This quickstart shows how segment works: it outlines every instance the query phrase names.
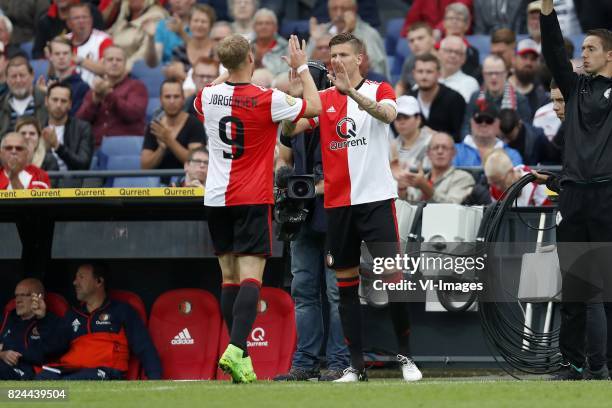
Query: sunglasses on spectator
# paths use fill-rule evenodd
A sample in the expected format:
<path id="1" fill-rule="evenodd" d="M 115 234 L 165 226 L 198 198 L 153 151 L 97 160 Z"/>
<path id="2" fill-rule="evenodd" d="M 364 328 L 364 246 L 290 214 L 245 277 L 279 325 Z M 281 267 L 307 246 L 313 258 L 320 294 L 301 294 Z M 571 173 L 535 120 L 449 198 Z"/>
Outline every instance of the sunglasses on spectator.
<path id="1" fill-rule="evenodd" d="M 26 150 L 26 147 L 24 146 L 18 146 L 4 145 L 6 146 L 2 146 L 2 150 L 9 151 L 13 151 L 22 152 Z"/>
<path id="2" fill-rule="evenodd" d="M 490 116 L 483 115 L 479 115 L 479 116 L 474 117 L 474 121 L 478 124 L 480 125 L 484 124 L 491 125 L 495 122 L 495 118 L 494 118 Z"/>

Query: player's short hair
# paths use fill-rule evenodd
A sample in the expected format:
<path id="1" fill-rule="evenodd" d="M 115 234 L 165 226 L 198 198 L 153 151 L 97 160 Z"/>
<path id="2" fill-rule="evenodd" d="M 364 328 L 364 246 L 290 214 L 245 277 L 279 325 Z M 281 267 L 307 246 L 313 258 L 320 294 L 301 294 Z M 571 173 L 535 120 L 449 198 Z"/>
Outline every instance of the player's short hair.
<path id="1" fill-rule="evenodd" d="M 594 36 L 599 38 L 602 44 L 604 52 L 612 51 L 612 31 L 602 28 L 593 29 L 586 32 L 586 36 Z"/>
<path id="2" fill-rule="evenodd" d="M 430 36 L 433 36 L 433 30 L 431 26 L 428 23 L 420 21 L 413 24 L 408 27 L 408 31 L 406 32 L 408 33 L 419 30 L 420 29 L 425 29 Z"/>
<path id="3" fill-rule="evenodd" d="M 491 44 L 503 43 L 508 45 L 512 45 L 516 43 L 516 34 L 511 29 L 507 28 L 501 28 L 493 32 L 491 36 Z"/>
<path id="4" fill-rule="evenodd" d="M 356 54 L 361 53 L 364 48 L 364 45 L 362 41 L 351 33 L 342 33 L 335 36 L 330 40 L 329 45 L 330 49 L 333 46 L 348 43 L 352 46 Z"/>
<path id="5" fill-rule="evenodd" d="M 220 42 L 217 48 L 217 54 L 221 63 L 229 71 L 238 70 L 245 61 L 250 51 L 250 46 L 248 41 L 241 34 L 233 34 Z"/>
<path id="6" fill-rule="evenodd" d="M 441 68 L 441 64 L 439 59 L 434 55 L 430 53 L 424 53 L 426 54 L 419 55 L 415 57 L 415 66 L 418 61 L 425 63 L 434 62 L 439 72 Z"/>
<path id="7" fill-rule="evenodd" d="M 190 20 L 196 12 L 199 12 L 207 15 L 210 21 L 210 25 L 211 29 L 212 27 L 216 21 L 217 18 L 215 10 L 209 5 L 207 4 L 197 4 L 193 5 L 190 11 Z"/>
<path id="8" fill-rule="evenodd" d="M 52 90 L 59 88 L 67 89 L 69 93 L 69 97 L 72 102 L 72 89 L 68 83 L 64 81 L 59 81 L 61 82 L 56 82 L 49 86 L 48 90 L 47 91 L 47 96 L 48 98 L 51 94 Z"/>
<path id="9" fill-rule="evenodd" d="M 209 156 L 209 153 L 207 148 L 203 146 L 189 150 L 188 155 L 188 161 L 189 161 L 193 160 L 194 156 L 198 153 L 203 153 Z"/>
<path id="10" fill-rule="evenodd" d="M 5 69 L 5 73 L 8 75 L 9 68 L 21 66 L 26 66 L 30 74 L 33 75 L 34 73 L 33 69 L 28 59 L 24 56 L 20 54 L 17 55 L 9 59 Z"/>

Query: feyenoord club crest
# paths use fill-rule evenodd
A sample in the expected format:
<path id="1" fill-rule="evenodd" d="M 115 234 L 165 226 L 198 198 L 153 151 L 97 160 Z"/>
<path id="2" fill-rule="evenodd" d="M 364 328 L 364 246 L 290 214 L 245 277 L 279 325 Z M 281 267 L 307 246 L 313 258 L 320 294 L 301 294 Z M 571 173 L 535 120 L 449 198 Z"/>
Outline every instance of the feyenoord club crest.
<path id="1" fill-rule="evenodd" d="M 179 311 L 184 314 L 186 315 L 190 314 L 192 310 L 192 306 L 190 302 L 186 301 L 184 301 L 179 304 Z"/>

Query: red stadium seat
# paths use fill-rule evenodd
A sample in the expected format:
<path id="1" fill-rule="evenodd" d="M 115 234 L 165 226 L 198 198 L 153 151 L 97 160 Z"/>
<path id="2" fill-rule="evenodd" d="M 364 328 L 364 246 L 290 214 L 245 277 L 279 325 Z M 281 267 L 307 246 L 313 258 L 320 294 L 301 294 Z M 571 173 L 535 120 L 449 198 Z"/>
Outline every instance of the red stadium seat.
<path id="1" fill-rule="evenodd" d="M 292 358 L 296 345 L 296 329 L 293 299 L 285 291 L 275 288 L 265 287 L 261 289 L 259 311 L 247 343 L 249 355 L 251 356 L 258 379 L 270 379 L 279 374 L 287 372 L 291 366 Z M 229 341 L 226 325 L 223 323 L 222 336 L 220 343 L 219 356 L 223 353 Z M 216 378 L 228 380 L 230 378 L 218 369 Z"/>
<path id="2" fill-rule="evenodd" d="M 62 295 L 52 292 L 48 292 L 45 296 L 45 302 L 49 311 L 53 313 L 58 316 L 63 317 L 70 307 L 68 303 Z M 5 314 L 10 313 L 15 307 L 15 299 L 11 299 L 5 307 Z"/>
<path id="3" fill-rule="evenodd" d="M 124 290 L 110 290 L 109 297 L 114 300 L 129 304 L 133 308 L 134 308 L 146 327 L 147 325 L 147 318 L 145 305 L 140 297 L 136 294 L 130 291 Z M 126 380 L 138 380 L 140 377 L 140 362 L 135 355 L 131 354 L 128 367 L 128 371 L 126 375 Z"/>
<path id="4" fill-rule="evenodd" d="M 221 325 L 222 321 L 219 305 L 215 297 L 208 292 L 200 289 L 177 289 L 165 293 L 157 298 L 151 310 L 149 322 L 149 331 L 159 354 L 162 363 L 164 379 L 211 379 L 215 377 Z"/>

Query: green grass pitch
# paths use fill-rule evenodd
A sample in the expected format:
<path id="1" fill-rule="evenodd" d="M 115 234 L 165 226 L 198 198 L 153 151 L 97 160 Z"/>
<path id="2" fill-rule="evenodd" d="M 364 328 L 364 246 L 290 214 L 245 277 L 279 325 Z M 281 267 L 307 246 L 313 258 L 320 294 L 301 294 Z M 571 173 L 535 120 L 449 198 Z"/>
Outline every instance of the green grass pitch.
<path id="1" fill-rule="evenodd" d="M 247 385 L 235 385 L 225 382 L 204 381 L 184 382 L 162 381 L 132 382 L 77 382 L 31 383 L 4 382 L 0 383 L 4 395 L 0 399 L 0 405 L 4 407 L 87 407 L 114 408 L 125 407 L 164 408 L 185 407 L 194 408 L 207 407 L 264 408 L 317 407 L 451 407 L 455 408 L 466 407 L 525 407 L 534 408 L 555 407 L 603 407 L 612 405 L 612 387 L 609 381 L 592 382 L 498 381 L 454 380 L 424 380 L 420 382 L 407 384 L 397 380 L 372 380 L 367 383 L 350 384 L 310 383 L 276 383 L 265 381 Z M 67 387 L 69 396 L 68 401 L 36 403 L 23 401 L 7 403 L 5 391 L 9 388 L 46 388 Z"/>

